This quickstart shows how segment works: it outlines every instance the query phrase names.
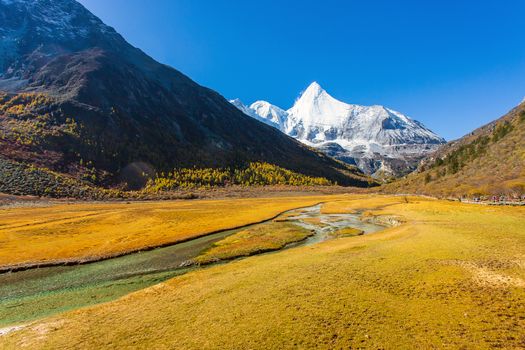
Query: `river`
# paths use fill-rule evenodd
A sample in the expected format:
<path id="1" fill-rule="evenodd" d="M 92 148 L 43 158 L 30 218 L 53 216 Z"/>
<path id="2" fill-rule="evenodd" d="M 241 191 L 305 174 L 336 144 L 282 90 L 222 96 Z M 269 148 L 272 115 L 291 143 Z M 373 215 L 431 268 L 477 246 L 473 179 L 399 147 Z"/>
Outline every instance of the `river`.
<path id="1" fill-rule="evenodd" d="M 116 299 L 127 294 L 162 282 L 166 280 L 193 270 L 208 267 L 184 266 L 186 262 L 197 256 L 217 242 L 239 231 L 235 229 L 221 232 L 170 246 L 83 265 L 48 267 L 10 273 L 0 274 L 0 326 L 7 326 L 27 322 L 61 312 Z M 313 235 L 301 242 L 291 244 L 282 249 L 289 249 L 318 243 L 333 238 L 332 233 L 343 228 L 352 227 L 361 230 L 366 234 L 374 233 L 385 227 L 361 221 L 359 214 L 341 214 L 329 215 L 321 213 L 321 205 L 307 208 L 292 210 L 282 214 L 282 218 L 313 231 Z"/>

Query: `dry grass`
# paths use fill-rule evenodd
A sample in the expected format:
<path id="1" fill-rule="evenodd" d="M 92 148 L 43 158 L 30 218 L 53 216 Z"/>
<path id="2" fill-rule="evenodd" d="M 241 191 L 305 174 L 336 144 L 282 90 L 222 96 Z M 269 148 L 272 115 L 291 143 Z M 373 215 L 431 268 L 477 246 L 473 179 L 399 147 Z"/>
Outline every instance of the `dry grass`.
<path id="1" fill-rule="evenodd" d="M 292 213 L 286 213 L 281 215 L 273 220 L 273 222 L 286 222 L 293 221 L 297 214 L 298 213 L 294 212 Z"/>
<path id="2" fill-rule="evenodd" d="M 311 218 L 302 218 L 301 221 L 321 228 L 329 226 L 327 223 L 322 222 L 322 220 L 321 218 L 313 217 Z"/>
<path id="3" fill-rule="evenodd" d="M 358 210 L 368 209 L 374 215 L 394 215 L 404 217 L 405 223 L 376 234 L 331 241 L 268 255 L 257 256 L 185 275 L 113 302 L 71 312 L 41 321 L 0 337 L 0 349 L 116 348 L 230 349 L 337 348 L 400 349 L 467 348 L 486 349 L 499 348 L 516 349 L 525 347 L 525 291 L 521 284 L 525 277 L 525 208 L 489 207 L 423 199 L 410 199 L 408 203 L 397 197 L 357 197 L 325 207 L 323 211 Z"/>
<path id="4" fill-rule="evenodd" d="M 362 213 L 366 214 L 366 211 L 373 208 L 374 210 L 386 208 L 395 205 L 419 200 L 419 197 L 411 196 L 385 196 L 370 194 L 363 195 L 353 195 L 351 201 L 343 199 L 336 199 L 323 204 L 321 211 L 324 214 L 335 214 L 358 213 Z"/>
<path id="5" fill-rule="evenodd" d="M 177 242 L 219 230 L 233 228 L 271 218 L 284 211 L 303 206 L 309 206 L 331 197 L 310 196 L 305 197 L 241 199 L 161 202 L 133 202 L 129 204 L 121 203 L 60 205 L 38 208 L 26 208 L 0 209 L 0 267 L 72 260 L 88 260 L 115 255 L 130 251 Z"/>
<path id="6" fill-rule="evenodd" d="M 336 231 L 333 235 L 336 237 L 350 237 L 363 235 L 365 233 L 362 230 L 350 227 Z"/>
<path id="7" fill-rule="evenodd" d="M 291 223 L 274 222 L 256 226 L 239 232 L 218 242 L 211 248 L 194 259 L 195 264 L 207 264 L 223 260 L 227 260 L 240 257 L 248 256 L 264 252 L 273 251 L 281 249 L 290 243 L 301 241 L 314 234 L 311 231 Z"/>
<path id="8" fill-rule="evenodd" d="M 460 146 L 467 145 L 483 137 L 489 137 L 490 141 L 485 152 L 472 159 L 461 162 L 462 166 L 455 174 L 448 171 L 446 166 L 436 166 L 421 172 L 416 172 L 390 184 L 383 186 L 382 190 L 387 193 L 408 193 L 427 194 L 441 196 L 466 196 L 473 197 L 483 195 L 495 195 L 508 194 L 521 195 L 525 194 L 525 121 L 521 115 L 525 115 L 525 104 L 523 104 L 493 124 L 483 127 L 464 137 L 459 142 L 443 147 L 439 153 L 440 157 L 444 159 L 452 154 Z M 501 139 L 494 141 L 494 129 L 503 122 L 509 122 L 513 129 Z"/>

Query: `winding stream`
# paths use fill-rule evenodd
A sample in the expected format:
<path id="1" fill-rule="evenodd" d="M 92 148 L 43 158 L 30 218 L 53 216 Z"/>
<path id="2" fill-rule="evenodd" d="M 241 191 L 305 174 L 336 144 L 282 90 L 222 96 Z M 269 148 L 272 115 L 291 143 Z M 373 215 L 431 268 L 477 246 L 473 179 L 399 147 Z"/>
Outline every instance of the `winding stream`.
<path id="1" fill-rule="evenodd" d="M 184 267 L 184 263 L 199 255 L 203 251 L 209 248 L 215 243 L 239 231 L 235 229 L 214 234 L 171 246 L 137 253 L 84 265 L 48 267 L 0 275 L 0 326 L 18 324 L 68 310 L 113 300 L 129 293 L 151 286 L 200 267 Z M 333 238 L 331 233 L 343 228 L 352 227 L 362 230 L 366 234 L 377 232 L 385 227 L 363 222 L 358 214 L 341 214 L 333 215 L 321 214 L 321 205 L 294 210 L 284 213 L 277 219 L 282 218 L 313 231 L 314 235 L 301 242 L 288 245 L 284 249 L 314 244 Z M 269 223 L 263 223 L 245 227 L 244 229 L 258 225 L 264 225 Z"/>

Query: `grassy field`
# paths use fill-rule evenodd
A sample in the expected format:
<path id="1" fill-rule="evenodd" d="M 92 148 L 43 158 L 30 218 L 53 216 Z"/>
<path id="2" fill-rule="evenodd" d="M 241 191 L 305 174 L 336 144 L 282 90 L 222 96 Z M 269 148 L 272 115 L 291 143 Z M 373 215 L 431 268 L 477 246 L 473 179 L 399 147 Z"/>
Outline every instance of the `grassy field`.
<path id="1" fill-rule="evenodd" d="M 239 232 L 220 241 L 214 244 L 214 246 L 197 257 L 193 261 L 197 264 L 207 264 L 224 260 L 253 255 L 262 252 L 266 252 L 278 250 L 284 247 L 288 244 L 301 241 L 314 234 L 313 232 L 292 223 L 280 222 L 273 222 L 262 224 Z"/>
<path id="2" fill-rule="evenodd" d="M 303 206 L 309 206 L 333 197 L 319 196 L 308 197 L 264 198 L 194 201 L 147 202 L 57 205 L 38 208 L 22 208 L 0 209 L 0 268 L 17 265 L 36 264 L 63 261 L 77 261 L 94 260 L 144 248 L 177 242 L 219 230 L 232 228 L 269 219 L 284 211 Z"/>
<path id="3" fill-rule="evenodd" d="M 0 348 L 10 349 L 109 348 L 137 347 L 152 348 L 209 349 L 351 348 L 390 349 L 424 348 L 477 349 L 501 348 L 516 349 L 525 347 L 525 208 L 489 207 L 417 198 L 358 196 L 324 206 L 324 212 L 366 211 L 368 216 L 401 217 L 405 223 L 376 234 L 329 241 L 316 245 L 287 250 L 279 253 L 254 257 L 184 275 L 112 302 L 63 314 L 34 323 L 22 329 L 0 337 Z"/>

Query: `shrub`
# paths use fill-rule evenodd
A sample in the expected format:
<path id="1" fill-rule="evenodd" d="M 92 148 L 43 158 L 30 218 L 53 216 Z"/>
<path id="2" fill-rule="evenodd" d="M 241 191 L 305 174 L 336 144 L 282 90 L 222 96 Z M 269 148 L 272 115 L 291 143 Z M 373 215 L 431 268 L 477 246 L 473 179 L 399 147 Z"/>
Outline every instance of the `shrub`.
<path id="1" fill-rule="evenodd" d="M 513 125 L 507 121 L 504 122 L 499 124 L 496 128 L 493 133 L 493 142 L 496 142 L 500 140 L 513 130 Z"/>

